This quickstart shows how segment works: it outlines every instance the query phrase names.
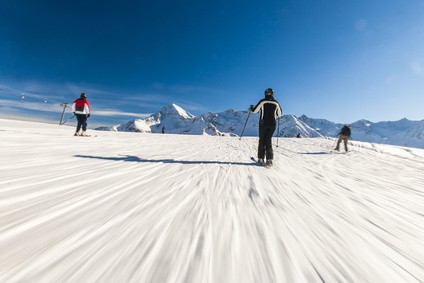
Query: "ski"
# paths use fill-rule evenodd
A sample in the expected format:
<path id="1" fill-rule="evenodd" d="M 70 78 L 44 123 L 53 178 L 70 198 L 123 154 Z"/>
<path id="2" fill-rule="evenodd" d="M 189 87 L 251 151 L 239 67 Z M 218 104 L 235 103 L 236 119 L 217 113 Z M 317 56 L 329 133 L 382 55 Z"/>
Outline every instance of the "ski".
<path id="1" fill-rule="evenodd" d="M 259 163 L 257 159 L 255 157 L 251 156 L 250 158 L 254 163 L 255 165 L 263 167 L 263 165 Z"/>
<path id="2" fill-rule="evenodd" d="M 335 154 L 347 154 L 352 151 L 345 152 L 347 151 L 341 151 L 333 149 L 334 150 L 330 150 L 330 153 Z"/>
<path id="3" fill-rule="evenodd" d="M 256 157 L 251 156 L 251 160 L 254 162 L 255 162 L 256 165 L 259 166 L 267 168 L 271 168 L 273 165 L 268 165 L 259 163 L 258 159 L 254 158 Z"/>
<path id="4" fill-rule="evenodd" d="M 94 135 L 76 135 L 76 137 L 97 137 L 97 135 L 92 136 Z"/>

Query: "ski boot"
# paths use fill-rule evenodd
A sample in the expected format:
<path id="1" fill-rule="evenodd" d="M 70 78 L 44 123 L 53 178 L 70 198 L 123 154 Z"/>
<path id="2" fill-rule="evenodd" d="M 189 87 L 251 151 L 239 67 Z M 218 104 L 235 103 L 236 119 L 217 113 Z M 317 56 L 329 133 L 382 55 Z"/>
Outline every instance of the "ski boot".
<path id="1" fill-rule="evenodd" d="M 267 160 L 265 166 L 268 167 L 272 167 L 273 165 L 273 161 L 274 160 L 271 159 Z"/>

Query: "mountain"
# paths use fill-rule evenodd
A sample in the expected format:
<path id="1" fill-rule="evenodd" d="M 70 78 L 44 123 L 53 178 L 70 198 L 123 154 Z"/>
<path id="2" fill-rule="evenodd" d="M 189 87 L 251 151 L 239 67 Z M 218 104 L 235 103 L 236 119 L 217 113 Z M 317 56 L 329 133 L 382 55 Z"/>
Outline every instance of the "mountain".
<path id="1" fill-rule="evenodd" d="M 196 117 L 176 104 L 172 104 L 163 108 L 158 112 L 144 119 L 135 119 L 124 124 L 109 128 L 107 130 L 130 132 L 155 133 L 161 133 L 164 127 L 166 133 L 179 134 L 207 135 L 228 136 L 237 136 L 242 133 L 249 111 L 238 111 L 231 109 L 223 112 L 217 113 L 210 112 Z M 352 139 L 360 141 L 413 147 L 424 148 L 424 120 L 420 121 L 411 121 L 407 119 L 391 122 L 380 122 L 376 123 L 366 120 L 360 120 L 351 124 L 352 134 Z M 276 131 L 276 135 L 283 137 L 294 137 L 299 134 L 303 137 L 337 137 L 337 136 L 344 124 L 336 123 L 323 119 L 316 119 L 310 118 L 305 115 L 298 117 L 294 115 L 283 115 L 280 121 L 279 131 Z M 251 112 L 243 134 L 245 136 L 258 136 L 258 128 L 259 114 L 252 114 Z"/>
<path id="2" fill-rule="evenodd" d="M 352 131 L 351 139 L 361 141 L 375 143 L 388 144 L 420 148 L 424 148 L 424 120 L 418 121 L 412 121 L 405 118 L 398 121 L 389 121 L 373 123 L 373 122 L 363 119 L 355 122 L 349 125 Z M 333 137 L 337 136 L 344 124 L 331 122 L 324 119 L 313 119 L 303 115 L 298 119 L 310 126 L 324 136 Z"/>
<path id="3" fill-rule="evenodd" d="M 323 135 L 318 131 L 300 119 L 293 115 L 283 115 L 283 116 L 280 120 L 280 129 L 279 136 L 286 137 L 294 137 L 298 134 L 299 134 L 303 137 L 323 137 Z"/>
<path id="4" fill-rule="evenodd" d="M 179 106 L 175 104 L 172 104 L 163 108 L 158 112 L 144 119 L 135 119 L 126 123 L 116 127 L 117 131 L 149 133 L 161 133 L 163 128 L 167 133 L 180 134 L 193 134 L 197 135 L 201 134 L 216 135 L 220 135 L 220 131 L 213 124 L 206 122 L 202 116 L 196 117 Z"/>
<path id="5" fill-rule="evenodd" d="M 162 127 L 164 127 L 170 132 L 177 133 L 184 133 L 185 129 L 191 130 L 192 123 L 195 118 L 196 117 L 187 112 L 176 104 L 172 104 L 168 106 L 163 108 L 159 112 L 148 117 L 144 119 L 136 119 L 128 122 L 117 127 L 117 131 L 133 132 L 152 133 L 150 132 L 157 133 L 162 131 Z M 181 132 L 176 129 L 181 129 Z"/>
<path id="6" fill-rule="evenodd" d="M 135 119 L 121 125 L 116 126 L 112 128 L 98 128 L 98 130 L 112 130 L 128 132 L 155 133 L 161 133 L 164 127 L 167 133 L 182 134 L 201 134 L 225 136 L 225 135 L 234 136 L 240 135 L 246 122 L 248 111 L 236 111 L 232 109 L 219 113 L 210 112 L 196 117 L 176 104 L 172 104 L 163 108 L 158 112 L 144 119 Z M 299 132 L 303 136 L 319 137 L 321 134 L 293 115 L 284 115 L 281 120 L 279 131 L 281 137 L 291 137 L 296 136 Z M 258 135 L 258 130 L 259 114 L 251 114 L 250 116 L 243 135 L 248 136 L 254 136 Z"/>

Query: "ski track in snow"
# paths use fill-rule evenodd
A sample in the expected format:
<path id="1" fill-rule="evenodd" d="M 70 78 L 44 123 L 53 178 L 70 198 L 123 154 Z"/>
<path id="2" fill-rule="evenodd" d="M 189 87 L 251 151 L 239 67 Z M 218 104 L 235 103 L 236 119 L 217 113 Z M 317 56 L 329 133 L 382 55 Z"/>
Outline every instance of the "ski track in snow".
<path id="1" fill-rule="evenodd" d="M 249 157 L 256 156 L 257 137 L 234 138 L 224 137 L 96 132 L 97 137 L 80 138 L 72 136 L 74 128 L 37 123 L 0 120 L 0 157 L 0 282 L 294 282 L 424 282 L 424 150 L 356 142 L 350 142 L 350 153 L 337 153 L 332 151 L 334 139 L 279 139 L 279 148 L 274 140 L 275 166 L 269 169 L 254 165 Z"/>

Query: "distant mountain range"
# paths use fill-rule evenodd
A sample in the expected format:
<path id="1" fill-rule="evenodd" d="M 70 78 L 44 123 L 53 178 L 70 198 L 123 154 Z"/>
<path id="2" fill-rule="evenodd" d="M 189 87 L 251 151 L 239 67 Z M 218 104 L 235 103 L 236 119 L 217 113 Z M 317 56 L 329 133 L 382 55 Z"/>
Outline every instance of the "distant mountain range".
<path id="1" fill-rule="evenodd" d="M 219 113 L 214 113 L 210 112 L 199 116 L 194 116 L 176 104 L 172 104 L 163 108 L 158 112 L 144 119 L 135 119 L 123 124 L 112 127 L 103 127 L 97 129 L 104 130 L 150 133 L 161 133 L 163 128 L 166 133 L 181 134 L 232 136 L 240 136 L 249 111 L 241 111 L 229 110 Z M 424 120 L 418 121 L 411 121 L 407 119 L 403 119 L 398 121 L 374 123 L 366 120 L 360 120 L 351 124 L 352 134 L 352 139 L 367 142 L 388 144 L 421 148 L 424 148 Z M 336 137 L 344 124 L 336 123 L 323 119 L 316 119 L 310 118 L 304 115 L 297 117 L 293 115 L 283 115 L 280 121 L 279 133 L 275 132 L 281 137 L 295 137 L 299 132 L 302 137 Z M 251 113 L 243 135 L 248 136 L 258 136 L 258 127 L 259 115 Z"/>

